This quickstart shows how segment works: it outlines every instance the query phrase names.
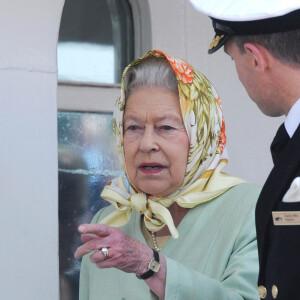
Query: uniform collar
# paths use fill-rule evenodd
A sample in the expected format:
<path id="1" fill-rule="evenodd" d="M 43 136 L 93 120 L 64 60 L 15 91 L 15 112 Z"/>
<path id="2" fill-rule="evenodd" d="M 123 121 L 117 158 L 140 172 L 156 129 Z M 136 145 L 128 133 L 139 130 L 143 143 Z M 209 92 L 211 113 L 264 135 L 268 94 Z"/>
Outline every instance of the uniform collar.
<path id="1" fill-rule="evenodd" d="M 300 123 L 300 97 L 294 104 L 289 111 L 286 119 L 284 124 L 285 124 L 286 131 L 287 131 L 290 137 L 292 137 L 298 127 Z"/>

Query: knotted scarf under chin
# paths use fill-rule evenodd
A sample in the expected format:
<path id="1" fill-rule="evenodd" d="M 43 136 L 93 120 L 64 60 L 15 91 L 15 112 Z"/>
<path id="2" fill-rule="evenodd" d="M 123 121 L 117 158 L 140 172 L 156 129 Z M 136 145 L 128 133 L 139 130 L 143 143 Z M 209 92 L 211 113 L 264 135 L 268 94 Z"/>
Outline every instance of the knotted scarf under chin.
<path id="1" fill-rule="evenodd" d="M 230 188 L 245 181 L 237 177 L 222 173 L 221 170 L 226 163 L 220 162 L 216 169 L 207 172 L 185 190 L 181 192 L 173 198 L 153 197 L 149 197 L 143 192 L 138 193 L 131 187 L 128 193 L 122 176 L 114 179 L 104 187 L 101 197 L 111 203 L 117 210 L 103 219 L 101 223 L 111 226 L 119 227 L 124 225 L 129 221 L 133 209 L 144 216 L 145 225 L 149 231 L 158 231 L 167 225 L 173 238 L 178 238 L 178 232 L 174 224 L 171 214 L 167 208 L 175 202 L 180 206 L 186 208 L 192 208 L 200 204 L 211 200 L 228 190 Z"/>
<path id="2" fill-rule="evenodd" d="M 178 238 L 178 233 L 176 229 L 171 215 L 169 211 L 166 207 L 170 206 L 173 202 L 168 199 L 153 197 L 153 199 L 160 199 L 160 201 L 165 200 L 163 205 L 159 202 L 157 202 L 147 197 L 145 193 L 136 193 L 130 186 L 130 194 L 126 189 L 123 177 L 119 177 L 112 180 L 109 184 L 105 186 L 101 196 L 104 199 L 110 202 L 117 210 L 112 213 L 101 221 L 101 223 L 117 227 L 125 225 L 129 220 L 131 216 L 132 210 L 136 210 L 139 214 L 144 215 L 145 226 L 151 231 L 157 231 L 161 229 L 166 225 L 167 225 L 173 237 Z"/>

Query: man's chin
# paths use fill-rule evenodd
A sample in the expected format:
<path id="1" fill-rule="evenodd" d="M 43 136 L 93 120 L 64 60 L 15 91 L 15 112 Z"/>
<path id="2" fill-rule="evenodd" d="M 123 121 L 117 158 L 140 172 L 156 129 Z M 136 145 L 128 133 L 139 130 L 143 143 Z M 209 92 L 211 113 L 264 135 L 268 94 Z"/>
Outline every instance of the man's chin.
<path id="1" fill-rule="evenodd" d="M 262 113 L 267 116 L 272 117 L 279 117 L 284 115 L 284 112 L 277 110 L 273 108 L 267 107 L 269 108 L 263 107 L 261 107 L 261 106 L 257 104 L 257 106 Z"/>

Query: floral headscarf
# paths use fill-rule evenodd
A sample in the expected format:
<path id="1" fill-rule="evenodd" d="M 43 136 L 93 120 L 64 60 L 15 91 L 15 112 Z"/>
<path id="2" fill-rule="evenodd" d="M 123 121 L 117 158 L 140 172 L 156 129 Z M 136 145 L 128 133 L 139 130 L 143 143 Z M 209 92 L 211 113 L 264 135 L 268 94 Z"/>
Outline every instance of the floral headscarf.
<path id="1" fill-rule="evenodd" d="M 236 177 L 220 172 L 227 163 L 227 159 L 225 127 L 220 99 L 212 85 L 205 76 L 192 67 L 184 60 L 170 56 L 158 50 L 152 50 L 126 67 L 123 73 L 121 84 L 121 96 L 117 99 L 114 113 L 113 126 L 121 163 L 126 175 L 126 170 L 123 145 L 123 117 L 125 105 L 125 92 L 124 79 L 127 72 L 131 67 L 139 63 L 144 59 L 151 56 L 156 57 L 165 57 L 172 67 L 177 78 L 180 106 L 185 127 L 190 143 L 190 148 L 185 176 L 182 184 L 177 190 L 167 197 L 148 197 L 145 193 L 138 191 L 131 185 L 128 192 L 122 177 L 117 178 L 105 186 L 101 196 L 113 204 L 117 210 L 101 221 L 112 226 L 122 226 L 129 221 L 132 209 L 143 215 L 146 227 L 151 231 L 157 231 L 167 225 L 173 237 L 177 238 L 178 234 L 169 211 L 167 208 L 175 202 L 182 207 L 190 208 L 213 199 L 235 185 L 245 181 Z"/>

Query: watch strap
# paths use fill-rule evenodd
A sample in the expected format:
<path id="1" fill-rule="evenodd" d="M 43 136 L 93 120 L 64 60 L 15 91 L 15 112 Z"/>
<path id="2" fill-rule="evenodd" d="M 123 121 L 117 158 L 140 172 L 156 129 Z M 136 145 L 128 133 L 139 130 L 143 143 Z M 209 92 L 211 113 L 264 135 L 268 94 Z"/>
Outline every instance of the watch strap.
<path id="1" fill-rule="evenodd" d="M 145 274 L 139 275 L 141 276 L 136 275 L 137 278 L 142 279 L 144 280 L 149 278 L 155 274 L 156 274 L 153 270 L 149 269 L 149 270 L 144 273 Z M 158 262 L 160 262 L 159 255 L 159 253 L 153 249 L 152 248 L 153 252 L 153 259 L 154 259 Z"/>

